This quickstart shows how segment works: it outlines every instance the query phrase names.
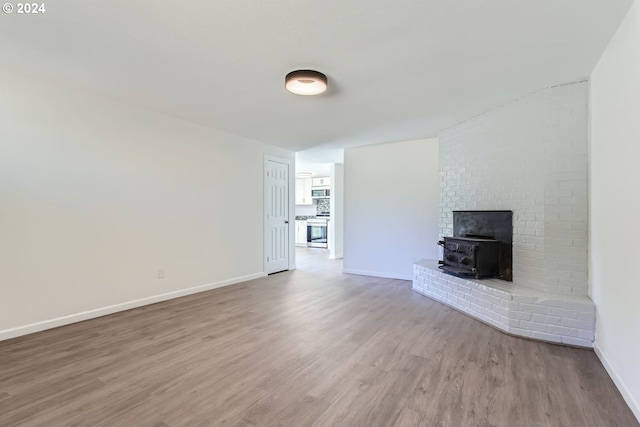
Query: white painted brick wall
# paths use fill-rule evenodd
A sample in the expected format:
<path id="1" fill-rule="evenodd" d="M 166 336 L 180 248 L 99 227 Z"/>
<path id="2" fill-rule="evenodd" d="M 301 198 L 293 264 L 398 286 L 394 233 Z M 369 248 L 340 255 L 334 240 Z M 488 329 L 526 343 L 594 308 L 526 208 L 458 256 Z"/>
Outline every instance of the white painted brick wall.
<path id="1" fill-rule="evenodd" d="M 441 196 L 439 219 L 441 236 L 452 235 L 452 210 L 512 210 L 514 215 L 513 275 L 515 283 L 555 294 L 587 295 L 587 125 L 588 83 L 582 82 L 541 90 L 440 133 L 440 162 Z"/>

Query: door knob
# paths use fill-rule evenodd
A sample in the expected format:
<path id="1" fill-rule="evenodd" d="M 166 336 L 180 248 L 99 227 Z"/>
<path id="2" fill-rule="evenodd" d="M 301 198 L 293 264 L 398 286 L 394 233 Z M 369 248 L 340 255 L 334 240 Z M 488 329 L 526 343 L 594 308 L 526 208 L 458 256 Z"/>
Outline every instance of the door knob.
<path id="1" fill-rule="evenodd" d="M 284 223 L 287 224 L 290 222 L 287 220 L 285 220 Z"/>

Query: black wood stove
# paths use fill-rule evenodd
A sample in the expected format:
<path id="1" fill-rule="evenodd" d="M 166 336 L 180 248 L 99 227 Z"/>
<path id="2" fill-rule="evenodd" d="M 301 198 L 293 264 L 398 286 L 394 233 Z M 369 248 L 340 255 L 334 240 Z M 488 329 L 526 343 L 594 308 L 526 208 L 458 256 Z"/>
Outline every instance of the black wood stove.
<path id="1" fill-rule="evenodd" d="M 439 261 L 441 269 L 448 273 L 460 276 L 469 276 L 477 279 L 488 278 L 498 278 L 512 282 L 512 211 L 453 211 L 454 225 L 454 236 L 446 237 L 437 243 L 443 247 L 443 259 Z"/>
<path id="2" fill-rule="evenodd" d="M 477 279 L 489 277 L 499 277 L 499 252 L 500 241 L 494 239 L 490 237 L 486 238 L 472 237 L 445 237 L 444 240 L 438 242 L 443 248 L 443 259 L 441 268 L 446 271 L 458 275 L 468 275 L 473 276 Z"/>

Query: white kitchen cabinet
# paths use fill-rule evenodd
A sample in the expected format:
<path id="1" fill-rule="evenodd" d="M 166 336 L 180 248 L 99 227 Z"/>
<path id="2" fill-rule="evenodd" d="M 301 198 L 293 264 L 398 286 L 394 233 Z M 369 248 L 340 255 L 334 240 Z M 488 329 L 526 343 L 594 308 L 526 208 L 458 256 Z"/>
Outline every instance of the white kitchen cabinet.
<path id="1" fill-rule="evenodd" d="M 307 246 L 307 221 L 300 220 L 296 220 L 295 243 L 298 246 Z"/>
<path id="2" fill-rule="evenodd" d="M 295 200 L 295 205 L 311 205 L 313 202 L 311 195 L 312 178 L 304 178 L 302 179 L 296 179 L 296 183 L 295 192 L 296 195 Z"/>
<path id="3" fill-rule="evenodd" d="M 329 187 L 330 185 L 330 177 L 319 177 L 315 178 L 312 178 L 312 187 Z"/>

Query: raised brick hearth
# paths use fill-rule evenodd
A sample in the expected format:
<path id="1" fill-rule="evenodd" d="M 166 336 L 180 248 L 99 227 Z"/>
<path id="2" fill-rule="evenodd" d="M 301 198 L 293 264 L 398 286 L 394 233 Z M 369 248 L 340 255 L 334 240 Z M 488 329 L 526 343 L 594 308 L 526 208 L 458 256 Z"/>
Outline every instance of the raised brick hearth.
<path id="1" fill-rule="evenodd" d="M 433 299 L 448 305 L 509 334 L 551 342 L 593 348 L 595 321 L 595 306 L 587 296 L 554 295 L 509 283 L 496 279 L 476 280 L 457 277 L 442 272 L 438 267 L 438 262 L 434 260 L 424 260 L 414 264 L 413 290 Z"/>

